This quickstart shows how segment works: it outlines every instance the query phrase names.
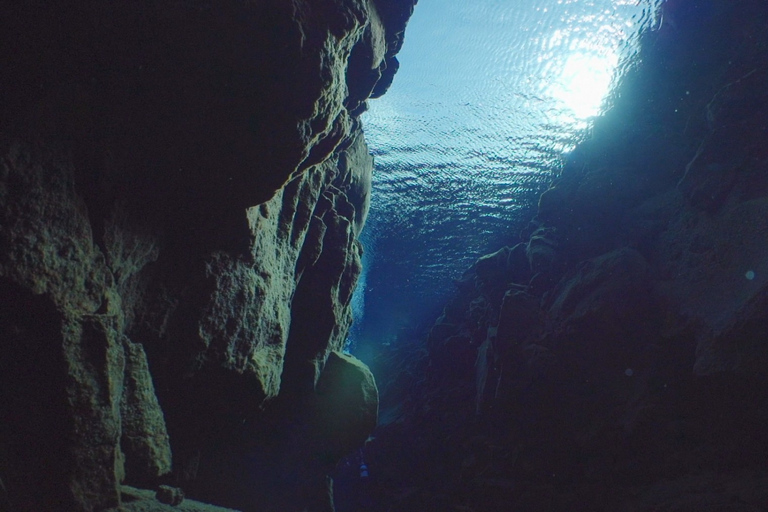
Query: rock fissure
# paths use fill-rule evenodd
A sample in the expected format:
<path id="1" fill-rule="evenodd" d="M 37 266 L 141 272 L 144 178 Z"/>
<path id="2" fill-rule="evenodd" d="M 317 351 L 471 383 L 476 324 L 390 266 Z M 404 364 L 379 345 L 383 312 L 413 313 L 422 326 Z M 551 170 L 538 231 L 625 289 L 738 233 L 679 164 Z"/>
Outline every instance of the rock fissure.
<path id="1" fill-rule="evenodd" d="M 595 120 L 587 138 L 564 158 L 562 170 L 539 201 L 537 214 L 510 245 L 480 258 L 456 283 L 456 293 L 430 330 L 425 351 L 401 348 L 376 376 L 391 383 L 382 403 L 401 401 L 394 420 L 379 428 L 366 448 L 365 461 L 378 474 L 369 488 L 340 497 L 338 511 L 351 511 L 375 495 L 368 510 L 603 511 L 761 510 L 768 498 L 766 387 L 765 313 L 766 195 L 766 39 L 763 27 L 768 14 L 761 2 L 669 2 L 660 4 L 663 26 L 644 32 L 636 66 L 618 82 L 611 108 Z M 340 470 L 337 479 L 351 478 Z"/>

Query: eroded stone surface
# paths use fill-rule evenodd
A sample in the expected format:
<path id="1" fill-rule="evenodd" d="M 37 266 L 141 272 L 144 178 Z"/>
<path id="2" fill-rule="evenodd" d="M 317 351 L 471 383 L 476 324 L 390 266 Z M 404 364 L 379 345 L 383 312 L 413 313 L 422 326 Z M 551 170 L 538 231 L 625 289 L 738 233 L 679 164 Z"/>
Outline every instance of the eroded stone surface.
<path id="1" fill-rule="evenodd" d="M 119 506 L 121 481 L 146 486 L 172 482 L 189 494 L 250 510 L 324 510 L 332 507 L 328 460 L 303 466 L 302 453 L 289 449 L 304 434 L 290 426 L 294 420 L 311 424 L 316 386 L 330 353 L 340 350 L 351 321 L 349 302 L 360 270 L 361 246 L 357 239 L 368 211 L 372 166 L 358 118 L 371 94 L 382 94 L 392 79 L 404 29 L 415 1 L 377 3 L 369 0 L 226 2 L 214 4 L 194 0 L 141 6 L 124 0 L 100 5 L 66 2 L 47 8 L 23 1 L 2 21 L 0 135 L 0 281 L 4 285 L 0 321 L 10 336 L 2 347 L 3 387 L 15 391 L 16 398 L 2 404 L 1 477 L 13 507 L 31 510 L 92 510 Z M 268 437 L 272 431 L 289 433 L 273 448 Z M 349 427 L 357 432 L 372 428 L 369 418 Z M 37 383 L 25 375 L 33 370 L 48 376 Z M 40 356 L 25 355 L 25 338 Z M 35 467 L 47 468 L 37 478 L 27 477 Z M 19 442 L 42 447 L 17 448 Z"/>

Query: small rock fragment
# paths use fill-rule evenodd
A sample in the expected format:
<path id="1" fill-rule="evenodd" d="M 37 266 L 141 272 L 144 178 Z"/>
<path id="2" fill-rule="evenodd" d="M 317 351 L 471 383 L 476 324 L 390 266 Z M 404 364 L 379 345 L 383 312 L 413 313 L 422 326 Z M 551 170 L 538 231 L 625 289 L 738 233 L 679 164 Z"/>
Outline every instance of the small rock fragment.
<path id="1" fill-rule="evenodd" d="M 184 493 L 182 489 L 177 487 L 173 487 L 166 485 L 160 485 L 155 495 L 156 499 L 162 503 L 174 506 L 180 505 L 184 499 Z"/>

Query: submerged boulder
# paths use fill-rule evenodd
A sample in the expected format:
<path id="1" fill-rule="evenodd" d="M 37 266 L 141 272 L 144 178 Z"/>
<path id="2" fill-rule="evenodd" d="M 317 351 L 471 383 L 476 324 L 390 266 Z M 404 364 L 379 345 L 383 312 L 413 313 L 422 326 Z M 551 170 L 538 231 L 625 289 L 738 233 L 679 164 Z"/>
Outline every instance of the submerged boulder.
<path id="1" fill-rule="evenodd" d="M 363 444 L 372 433 L 377 424 L 378 416 L 378 392 L 374 377 L 366 365 L 353 356 L 337 352 L 331 352 L 320 376 L 316 389 L 316 399 L 314 420 L 320 445 L 327 455 L 337 460 Z"/>

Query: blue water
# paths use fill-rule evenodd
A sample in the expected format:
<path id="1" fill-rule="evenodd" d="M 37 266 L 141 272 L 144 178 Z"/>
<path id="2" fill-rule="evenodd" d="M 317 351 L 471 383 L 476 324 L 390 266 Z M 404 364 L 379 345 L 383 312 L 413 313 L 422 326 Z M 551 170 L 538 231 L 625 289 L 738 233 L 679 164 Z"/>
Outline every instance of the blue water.
<path id="1" fill-rule="evenodd" d="M 558 170 L 562 154 L 572 149 L 580 138 L 587 136 L 590 117 L 598 114 L 618 70 L 631 61 L 638 31 L 653 18 L 655 0 L 420 0 L 406 31 L 405 44 L 399 58 L 402 64 L 392 87 L 384 97 L 372 101 L 363 121 L 369 146 L 376 159 L 371 212 L 361 239 L 365 246 L 364 273 L 353 301 L 356 323 L 350 336 L 353 349 L 364 353 L 372 347 L 418 339 L 425 327 L 431 324 L 452 287 L 451 280 L 460 277 L 478 256 L 516 242 L 517 234 L 533 215 L 536 199 Z"/>

